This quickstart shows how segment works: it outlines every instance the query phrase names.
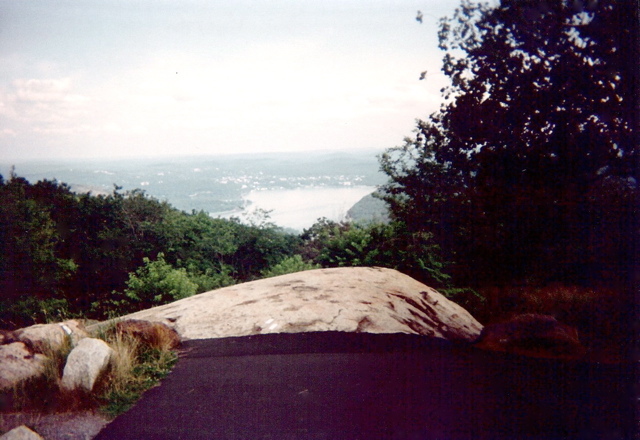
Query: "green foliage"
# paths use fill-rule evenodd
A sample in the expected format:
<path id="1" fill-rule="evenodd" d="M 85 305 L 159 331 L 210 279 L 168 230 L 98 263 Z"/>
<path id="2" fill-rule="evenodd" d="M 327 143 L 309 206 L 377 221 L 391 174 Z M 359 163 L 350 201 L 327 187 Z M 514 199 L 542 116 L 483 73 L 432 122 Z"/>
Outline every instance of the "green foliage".
<path id="1" fill-rule="evenodd" d="M 406 139 L 403 146 L 390 149 L 380 157 L 382 170 L 391 178 L 382 190 L 396 220 L 404 222 L 411 231 L 430 233 L 448 261 L 456 263 L 451 268 L 456 285 L 565 282 L 583 284 L 629 284 L 635 269 L 628 263 L 635 260 L 639 234 L 634 219 L 638 214 L 638 138 L 634 128 L 634 92 L 636 74 L 628 60 L 635 59 L 630 41 L 637 41 L 637 9 L 627 2 L 529 2 L 502 0 L 498 5 L 478 4 L 464 0 L 452 19 L 441 21 L 440 46 L 446 53 L 442 70 L 451 78 L 451 86 L 443 89 L 444 105 L 427 120 L 418 121 L 415 136 Z M 620 23 L 621 18 L 628 21 L 629 27 Z"/>
<path id="2" fill-rule="evenodd" d="M 78 313 L 71 313 L 68 301 L 63 298 L 53 298 L 39 299 L 33 296 L 24 296 L 14 300 L 5 300 L 0 302 L 0 328 L 18 328 L 32 325 L 38 323 L 53 322 L 57 322 L 78 317 Z"/>
<path id="3" fill-rule="evenodd" d="M 314 264 L 303 260 L 301 255 L 297 254 L 286 258 L 279 263 L 262 272 L 262 276 L 266 278 L 278 276 L 293 273 L 309 270 L 317 269 L 321 267 L 319 264 Z"/>
<path id="4" fill-rule="evenodd" d="M 432 286 L 448 286 L 450 277 L 446 272 L 446 266 L 438 246 L 434 244 L 430 234 L 421 232 L 411 232 L 400 221 L 389 224 L 376 223 L 364 224 L 338 223 L 321 218 L 316 224 L 303 232 L 302 237 L 304 241 L 301 250 L 302 256 L 326 267 L 359 266 L 378 266 L 396 269 Z"/>
<path id="5" fill-rule="evenodd" d="M 40 322 L 54 315 L 40 309 L 41 301 L 65 300 L 65 307 L 59 311 L 71 315 L 88 313 L 99 319 L 118 313 L 173 300 L 197 293 L 261 277 L 261 272 L 292 255 L 300 239 L 271 224 L 266 213 L 251 225 L 243 224 L 236 220 L 214 219 L 204 212 L 185 213 L 151 197 L 140 190 L 121 192 L 119 186 L 109 195 L 74 194 L 66 184 L 44 180 L 33 184 L 13 174 L 7 182 L 0 178 L 0 296 L 0 321 L 9 327 Z"/>
<path id="6" fill-rule="evenodd" d="M 64 281 L 72 275 L 77 268 L 73 260 L 57 257 L 56 250 L 59 240 L 56 225 L 49 210 L 42 209 L 37 200 L 30 197 L 31 187 L 27 181 L 12 174 L 11 179 L 0 187 L 0 288 L 5 298 L 17 297 L 23 295 L 42 295 L 48 292 L 58 293 Z"/>
<path id="7" fill-rule="evenodd" d="M 135 358 L 133 367 L 129 375 L 124 379 L 124 383 L 116 387 L 112 386 L 107 386 L 100 394 L 97 398 L 102 412 L 103 412 L 111 417 L 115 417 L 125 412 L 138 401 L 142 394 L 148 389 L 158 384 L 162 379 L 168 375 L 178 359 L 175 353 L 148 347 L 139 347 L 135 354 Z"/>
<path id="8" fill-rule="evenodd" d="M 202 273 L 193 273 L 184 268 L 176 268 L 166 262 L 163 252 L 159 254 L 154 262 L 147 257 L 143 258 L 143 265 L 134 272 L 129 274 L 129 279 L 126 283 L 126 287 L 122 293 L 113 292 L 112 297 L 107 303 L 106 311 L 110 309 L 115 310 L 121 314 L 126 313 L 171 302 L 192 296 L 198 293 L 233 284 L 233 280 L 226 272 L 215 275 L 210 272 Z M 94 307 L 94 312 L 105 305 L 97 303 Z"/>
<path id="9" fill-rule="evenodd" d="M 124 291 L 125 296 L 131 300 L 145 304 L 164 303 L 192 296 L 196 293 L 198 285 L 190 280 L 189 276 L 186 270 L 182 268 L 176 269 L 166 262 L 164 258 L 164 254 L 160 253 L 155 261 L 151 261 L 148 257 L 143 258 L 144 265 L 137 270 L 135 274 L 131 274 L 127 283 L 127 287 Z"/>

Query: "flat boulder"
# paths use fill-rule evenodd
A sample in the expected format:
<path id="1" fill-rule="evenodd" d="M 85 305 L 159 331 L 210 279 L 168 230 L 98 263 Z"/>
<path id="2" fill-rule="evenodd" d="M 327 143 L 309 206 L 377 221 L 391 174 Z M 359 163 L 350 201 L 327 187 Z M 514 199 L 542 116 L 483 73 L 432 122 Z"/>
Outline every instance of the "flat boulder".
<path id="1" fill-rule="evenodd" d="M 31 350 L 23 342 L 14 342 L 0 346 L 0 390 L 7 390 L 24 381 L 33 378 L 41 376 L 44 371 L 44 364 L 47 358 L 41 354 L 35 353 Z"/>
<path id="2" fill-rule="evenodd" d="M 106 371 L 114 352 L 112 348 L 105 342 L 99 339 L 89 338 L 83 338 L 69 354 L 63 372 L 61 383 L 62 388 L 67 391 L 74 390 L 80 390 L 90 394 L 98 378 Z"/>
<path id="3" fill-rule="evenodd" d="M 69 320 L 60 323 L 44 324 L 38 324 L 20 329 L 13 332 L 13 337 L 31 347 L 35 352 L 42 353 L 49 347 L 55 350 L 61 347 L 68 336 L 74 346 L 79 340 L 88 336 L 88 335 L 81 321 L 75 320 Z"/>
<path id="4" fill-rule="evenodd" d="M 480 334 L 483 326 L 462 307 L 451 301 L 435 290 L 396 270 L 373 267 L 350 267 L 305 271 L 236 285 L 200 294 L 165 305 L 130 314 L 122 318 L 162 322 L 175 329 L 183 339 L 204 339 L 272 333 L 291 333 L 329 331 L 418 334 L 455 341 L 474 342 Z"/>
<path id="5" fill-rule="evenodd" d="M 577 329 L 560 322 L 553 316 L 536 314 L 522 314 L 514 317 L 507 321 L 488 325 L 483 330 L 476 344 L 477 347 L 488 350 L 507 352 L 535 357 L 566 359 L 577 359 L 583 357 L 586 351 L 584 347 L 580 342 Z"/>
<path id="6" fill-rule="evenodd" d="M 180 345 L 180 337 L 174 329 L 161 322 L 154 322 L 132 319 L 116 322 L 116 331 L 122 334 L 128 335 L 148 345 L 158 348 L 174 349 Z"/>

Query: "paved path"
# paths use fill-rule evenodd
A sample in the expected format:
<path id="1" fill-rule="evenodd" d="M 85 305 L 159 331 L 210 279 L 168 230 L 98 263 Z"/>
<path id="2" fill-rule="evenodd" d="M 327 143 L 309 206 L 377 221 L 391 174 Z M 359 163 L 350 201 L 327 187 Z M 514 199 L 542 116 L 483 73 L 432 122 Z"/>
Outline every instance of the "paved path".
<path id="1" fill-rule="evenodd" d="M 162 385 L 147 392 L 136 406 L 116 419 L 99 434 L 97 439 L 425 439 L 610 439 L 631 438 L 632 419 L 629 367 L 594 365 L 525 358 L 491 353 L 451 345 L 445 342 L 412 335 L 383 335 L 325 332 L 321 333 L 281 334 L 193 341 L 185 343 L 183 356 Z"/>

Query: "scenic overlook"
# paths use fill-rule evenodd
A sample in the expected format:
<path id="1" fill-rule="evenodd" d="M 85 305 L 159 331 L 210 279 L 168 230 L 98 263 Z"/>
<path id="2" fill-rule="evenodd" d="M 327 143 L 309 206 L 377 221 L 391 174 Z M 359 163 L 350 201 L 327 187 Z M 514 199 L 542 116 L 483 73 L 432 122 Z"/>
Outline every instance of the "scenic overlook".
<path id="1" fill-rule="evenodd" d="M 640 351 L 640 99 L 640 8 L 637 0 L 83 0 L 0 0 L 0 299 L 0 440 L 304 439 L 563 440 L 640 438 L 638 355 Z"/>
<path id="2" fill-rule="evenodd" d="M 332 151 L 300 153 L 273 153 L 196 157 L 161 158 L 151 159 L 26 161 L 21 163 L 0 163 L 0 174 L 8 176 L 14 166 L 16 173 L 32 182 L 44 179 L 55 180 L 69 184 L 72 190 L 79 193 L 90 192 L 94 195 L 109 195 L 118 185 L 124 192 L 138 189 L 185 212 L 204 211 L 214 218 L 234 216 L 246 221 L 255 216 L 256 210 L 267 211 L 271 220 L 279 226 L 301 232 L 323 217 L 337 222 L 346 219 L 351 208 L 364 197 L 372 194 L 386 180 L 376 157 L 382 152 L 367 150 L 350 152 Z M 384 215 L 385 207 L 381 201 L 376 207 L 377 211 L 362 215 L 372 217 Z"/>

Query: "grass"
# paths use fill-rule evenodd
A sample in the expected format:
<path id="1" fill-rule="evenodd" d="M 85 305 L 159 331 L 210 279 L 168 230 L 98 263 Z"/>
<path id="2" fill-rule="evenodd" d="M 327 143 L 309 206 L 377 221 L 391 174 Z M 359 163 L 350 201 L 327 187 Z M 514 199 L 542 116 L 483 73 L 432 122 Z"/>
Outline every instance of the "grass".
<path id="1" fill-rule="evenodd" d="M 61 345 L 57 346 L 48 345 L 42 350 L 47 359 L 44 365 L 44 373 L 41 377 L 19 383 L 11 392 L 9 410 L 16 411 L 43 413 L 97 408 L 108 417 L 114 417 L 128 410 L 141 396 L 146 390 L 158 384 L 171 370 L 177 360 L 177 355 L 170 348 L 170 342 L 160 336 L 144 343 L 133 337 L 115 330 L 115 324 L 106 329 L 99 331 L 96 337 L 108 343 L 114 351 L 108 371 L 98 380 L 90 396 L 78 391 L 70 392 L 62 390 L 61 379 L 66 359 L 72 348 L 71 340 L 67 337 Z"/>
<path id="2" fill-rule="evenodd" d="M 101 411 L 109 416 L 114 417 L 126 411 L 139 399 L 143 392 L 159 383 L 171 370 L 177 360 L 177 356 L 162 340 L 156 345 L 149 345 L 141 344 L 138 340 L 120 332 L 114 331 L 104 338 L 116 352 L 112 362 L 112 368 L 96 390 L 96 395 Z"/>

